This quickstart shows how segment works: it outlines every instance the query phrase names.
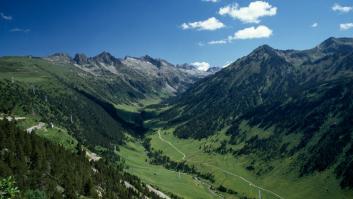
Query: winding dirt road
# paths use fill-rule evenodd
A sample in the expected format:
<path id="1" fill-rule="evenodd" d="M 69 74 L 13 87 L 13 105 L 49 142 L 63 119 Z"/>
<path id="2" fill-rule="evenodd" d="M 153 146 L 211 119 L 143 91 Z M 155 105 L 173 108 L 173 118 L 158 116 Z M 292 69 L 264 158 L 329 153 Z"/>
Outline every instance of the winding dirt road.
<path id="1" fill-rule="evenodd" d="M 185 153 L 184 153 L 176 147 L 170 142 L 162 138 L 160 131 L 159 129 L 158 131 L 159 139 L 164 142 L 168 144 L 169 145 L 179 153 L 183 156 L 182 159 L 183 160 L 185 160 L 186 156 Z"/>
<path id="2" fill-rule="evenodd" d="M 234 177 L 236 177 L 249 184 L 249 186 L 259 189 L 263 191 L 271 194 L 276 197 L 280 199 L 284 199 L 283 197 L 276 193 L 272 191 L 256 185 L 254 183 L 247 179 L 242 176 L 238 175 L 226 170 L 208 163 L 200 163 L 203 165 L 210 167 L 212 167 L 221 171 L 226 174 L 230 175 Z M 170 141 L 165 140 L 161 135 L 160 130 L 158 130 L 159 139 L 164 142 L 171 146 L 174 149 L 183 156 L 182 160 L 185 160 L 186 156 L 186 154 L 184 153 L 170 142 Z"/>

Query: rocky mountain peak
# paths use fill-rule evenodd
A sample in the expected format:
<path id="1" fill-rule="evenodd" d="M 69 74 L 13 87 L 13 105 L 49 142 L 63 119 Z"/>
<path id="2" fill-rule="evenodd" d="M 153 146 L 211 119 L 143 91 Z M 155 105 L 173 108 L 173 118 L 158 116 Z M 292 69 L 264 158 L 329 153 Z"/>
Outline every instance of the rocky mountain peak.
<path id="1" fill-rule="evenodd" d="M 88 59 L 86 55 L 81 53 L 77 53 L 79 54 L 76 54 L 73 60 L 78 64 L 81 65 L 86 64 L 88 63 Z"/>
<path id="2" fill-rule="evenodd" d="M 260 46 L 253 51 L 252 54 L 265 54 L 272 55 L 276 54 L 276 49 L 275 49 L 270 46 L 266 44 L 261 46 Z"/>
<path id="3" fill-rule="evenodd" d="M 157 59 L 152 57 L 148 55 L 146 55 L 140 58 L 143 60 L 149 62 L 159 68 L 162 66 L 162 61 L 161 59 Z"/>
<path id="4" fill-rule="evenodd" d="M 120 63 L 120 61 L 112 55 L 109 53 L 105 51 L 103 51 L 103 52 L 94 57 L 93 56 L 93 60 L 95 60 L 97 62 L 103 63 L 109 65 L 113 65 L 119 63 Z"/>
<path id="5" fill-rule="evenodd" d="M 60 52 L 59 53 L 55 53 L 49 56 L 48 56 L 47 60 L 48 59 L 55 62 L 67 63 L 71 62 L 72 58 L 66 53 Z"/>
<path id="6" fill-rule="evenodd" d="M 49 56 L 50 57 L 61 57 L 70 58 L 70 57 L 67 53 L 59 52 L 57 53 L 55 53 Z"/>
<path id="7" fill-rule="evenodd" d="M 330 37 L 315 48 L 318 50 L 325 53 L 333 53 L 331 52 L 340 53 L 349 53 L 353 51 L 353 39 L 351 38 L 338 38 Z"/>
<path id="8" fill-rule="evenodd" d="M 177 68 L 188 70 L 194 70 L 198 69 L 194 66 L 190 64 L 184 63 L 185 64 L 180 64 L 176 65 L 176 69 Z"/>

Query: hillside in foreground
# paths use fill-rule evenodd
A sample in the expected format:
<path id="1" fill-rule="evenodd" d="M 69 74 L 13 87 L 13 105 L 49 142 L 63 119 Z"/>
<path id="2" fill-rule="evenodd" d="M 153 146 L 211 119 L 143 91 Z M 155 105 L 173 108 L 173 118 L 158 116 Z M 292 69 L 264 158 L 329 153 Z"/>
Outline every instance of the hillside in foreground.
<path id="1" fill-rule="evenodd" d="M 17 128 L 15 122 L 10 122 L 3 119 L 0 123 L 0 176 L 12 176 L 15 183 L 12 188 L 18 187 L 17 191 L 8 191 L 21 198 L 80 198 L 84 197 L 91 198 L 139 198 L 145 196 L 156 198 L 159 197 L 151 191 L 136 177 L 123 172 L 121 168 L 102 160 L 96 162 L 88 160 L 83 150 L 79 145 L 74 152 L 69 151 L 58 145 L 48 141 L 34 134 L 30 134 Z M 7 183 L 2 183 L 0 196 L 6 198 L 13 198 L 8 195 L 4 195 L 3 189 Z"/>

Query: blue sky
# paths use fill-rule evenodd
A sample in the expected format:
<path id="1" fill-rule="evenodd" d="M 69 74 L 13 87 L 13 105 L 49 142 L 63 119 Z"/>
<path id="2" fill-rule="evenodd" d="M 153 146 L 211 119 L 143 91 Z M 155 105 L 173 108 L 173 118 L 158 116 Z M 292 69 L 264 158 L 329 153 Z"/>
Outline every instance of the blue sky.
<path id="1" fill-rule="evenodd" d="M 9 55 L 28 55 L 45 56 L 55 52 L 66 52 L 72 55 L 79 52 L 92 56 L 104 51 L 108 51 L 116 57 L 149 55 L 165 59 L 173 63 L 179 63 L 206 62 L 213 66 L 221 66 L 227 63 L 247 54 L 259 45 L 268 44 L 275 48 L 284 49 L 305 49 L 313 47 L 330 36 L 339 37 L 353 37 L 353 2 L 349 0 L 268 0 L 264 1 L 234 0 L 212 0 L 217 2 L 202 0 L 106 0 L 102 1 L 90 0 L 0 0 L 0 56 Z M 212 41 L 219 44 L 208 44 Z M 317 27 L 311 27 L 315 22 Z"/>

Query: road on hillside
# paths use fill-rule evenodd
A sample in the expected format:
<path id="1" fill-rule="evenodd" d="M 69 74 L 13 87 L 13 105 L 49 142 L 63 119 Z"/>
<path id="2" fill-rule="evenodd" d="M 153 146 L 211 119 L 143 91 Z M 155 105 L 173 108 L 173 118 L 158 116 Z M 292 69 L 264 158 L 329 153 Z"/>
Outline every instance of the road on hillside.
<path id="1" fill-rule="evenodd" d="M 45 127 L 45 123 L 41 122 L 36 125 L 26 129 L 26 132 L 30 134 L 35 130 L 39 130 Z"/>
<path id="2" fill-rule="evenodd" d="M 0 120 L 4 120 L 4 118 L 8 120 L 8 121 L 12 121 L 13 119 L 17 121 L 20 120 L 24 120 L 27 118 L 25 117 L 19 117 L 7 116 L 5 117 L 0 117 Z"/>
<path id="3" fill-rule="evenodd" d="M 200 163 L 203 165 L 207 166 L 212 167 L 221 171 L 227 174 L 238 178 L 249 184 L 249 186 L 251 186 L 253 187 L 269 193 L 281 199 L 285 199 L 283 197 L 272 191 L 256 185 L 249 180 L 239 175 L 235 174 L 231 172 L 216 166 L 212 165 L 208 163 Z M 183 158 L 181 159 L 185 160 L 186 156 L 186 154 L 184 153 L 169 141 L 165 140 L 161 135 L 160 130 L 158 130 L 159 139 L 164 142 L 171 146 L 173 148 L 179 153 L 183 155 Z"/>
<path id="4" fill-rule="evenodd" d="M 159 139 L 164 142 L 171 146 L 173 148 L 184 157 L 181 158 L 183 159 L 181 160 L 185 160 L 186 156 L 185 153 L 184 153 L 176 147 L 170 142 L 162 138 L 160 131 L 159 129 L 158 131 Z"/>

